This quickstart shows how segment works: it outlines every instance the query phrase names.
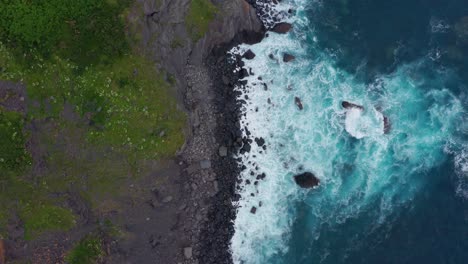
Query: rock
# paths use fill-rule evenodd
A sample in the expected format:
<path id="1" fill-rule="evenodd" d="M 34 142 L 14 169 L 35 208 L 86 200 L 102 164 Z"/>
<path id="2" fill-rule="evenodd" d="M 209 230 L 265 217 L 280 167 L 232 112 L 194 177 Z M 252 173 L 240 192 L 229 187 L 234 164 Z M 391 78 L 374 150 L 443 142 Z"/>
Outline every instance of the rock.
<path id="1" fill-rule="evenodd" d="M 255 141 L 259 147 L 263 146 L 265 144 L 265 140 L 261 137 L 259 138 L 255 138 Z"/>
<path id="2" fill-rule="evenodd" d="M 250 144 L 248 143 L 244 144 L 244 145 L 242 149 L 243 150 L 246 152 L 250 152 L 251 148 Z"/>
<path id="3" fill-rule="evenodd" d="M 342 107 L 346 109 L 356 108 L 362 110 L 364 110 L 363 106 L 358 105 L 353 103 L 351 103 L 347 101 L 343 101 L 342 103 Z"/>
<path id="4" fill-rule="evenodd" d="M 228 153 L 228 148 L 225 146 L 221 146 L 219 149 L 219 155 L 222 157 L 226 157 Z"/>
<path id="5" fill-rule="evenodd" d="M 251 60 L 256 57 L 255 53 L 253 53 L 250 49 L 246 51 L 243 55 L 244 58 L 248 60 Z"/>
<path id="6" fill-rule="evenodd" d="M 276 33 L 283 34 L 285 34 L 291 30 L 292 26 L 292 25 L 288 23 L 283 22 L 275 25 L 271 30 L 272 31 Z"/>
<path id="7" fill-rule="evenodd" d="M 298 106 L 299 110 L 303 110 L 303 106 L 301 101 L 299 97 L 295 97 L 295 104 Z"/>
<path id="8" fill-rule="evenodd" d="M 257 208 L 256 207 L 252 207 L 250 211 L 250 213 L 255 214 L 257 210 Z"/>
<path id="9" fill-rule="evenodd" d="M 312 188 L 318 186 L 320 183 L 319 179 L 312 173 L 310 172 L 307 172 L 293 176 L 296 183 L 297 184 L 302 188 Z"/>
<path id="10" fill-rule="evenodd" d="M 159 133 L 159 137 L 164 137 L 165 135 L 165 131 L 164 130 Z"/>
<path id="11" fill-rule="evenodd" d="M 149 242 L 152 248 L 155 248 L 161 244 L 152 234 L 149 240 Z"/>
<path id="12" fill-rule="evenodd" d="M 389 117 L 384 116 L 384 120 L 383 118 L 384 124 L 384 134 L 388 134 L 389 133 L 391 128 L 391 124 L 388 118 Z"/>
<path id="13" fill-rule="evenodd" d="M 192 258 L 192 254 L 193 252 L 192 247 L 185 247 L 184 250 L 184 255 L 186 259 L 190 259 Z"/>
<path id="14" fill-rule="evenodd" d="M 291 55 L 292 54 L 285 53 L 283 56 L 283 62 L 287 63 L 291 61 L 295 60 L 295 56 Z"/>
<path id="15" fill-rule="evenodd" d="M 207 169 L 211 168 L 211 161 L 209 160 L 202 160 L 204 161 L 200 161 L 200 167 L 203 169 Z"/>
<path id="16" fill-rule="evenodd" d="M 173 199 L 173 197 L 172 196 L 168 196 L 163 199 L 163 203 L 168 203 L 172 201 Z"/>
<path id="17" fill-rule="evenodd" d="M 225 85 L 229 85 L 230 83 L 229 78 L 227 76 L 223 75 L 222 78 L 223 84 Z"/>

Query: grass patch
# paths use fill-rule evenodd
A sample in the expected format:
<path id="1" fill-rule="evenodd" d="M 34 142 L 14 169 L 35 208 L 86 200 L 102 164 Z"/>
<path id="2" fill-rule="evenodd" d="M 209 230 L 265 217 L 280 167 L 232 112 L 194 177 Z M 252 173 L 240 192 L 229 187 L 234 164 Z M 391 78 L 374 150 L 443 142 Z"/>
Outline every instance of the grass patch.
<path id="1" fill-rule="evenodd" d="M 186 18 L 186 24 L 188 32 L 190 33 L 193 40 L 196 41 L 203 37 L 208 30 L 210 22 L 213 20 L 218 10 L 213 4 L 210 0 L 191 0 L 190 6 Z"/>
<path id="2" fill-rule="evenodd" d="M 54 53 L 72 60 L 81 66 L 93 63 L 106 62 L 123 53 L 129 47 L 125 41 L 124 22 L 120 15 L 129 4 L 129 0 L 116 0 L 112 1 L 98 0 L 42 0 L 28 1 L 4 0 L 0 6 L 0 36 L 4 39 L 9 40 L 8 44 L 19 54 L 27 54 L 31 48 L 37 49 L 42 56 L 47 57 Z"/>
<path id="3" fill-rule="evenodd" d="M 96 263 L 98 259 L 104 256 L 104 252 L 102 248 L 102 240 L 98 236 L 94 235 L 89 235 L 81 240 L 71 252 L 67 255 L 66 259 L 67 263 L 72 264 L 91 264 Z"/>
<path id="4" fill-rule="evenodd" d="M 65 231 L 71 229 L 75 224 L 75 218 L 73 214 L 70 210 L 59 207 L 52 205 L 45 204 L 37 205 L 35 202 L 30 204 L 25 205 L 22 209 L 21 216 L 24 222 L 25 232 L 25 239 L 31 239 L 45 231 L 54 230 L 61 230 Z"/>
<path id="5" fill-rule="evenodd" d="M 15 112 L 7 111 L 0 107 L 0 170 L 19 170 L 31 164 L 31 158 L 25 147 L 25 136 L 23 133 L 23 127 L 24 121 L 22 115 Z"/>

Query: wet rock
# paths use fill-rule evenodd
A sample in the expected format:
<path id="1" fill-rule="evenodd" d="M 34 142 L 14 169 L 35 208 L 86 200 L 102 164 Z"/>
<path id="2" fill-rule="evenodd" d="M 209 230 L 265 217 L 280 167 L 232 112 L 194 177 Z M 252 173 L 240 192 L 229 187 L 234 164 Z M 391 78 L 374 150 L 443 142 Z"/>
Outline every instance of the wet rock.
<path id="1" fill-rule="evenodd" d="M 250 211 L 250 213 L 255 214 L 257 210 L 257 208 L 256 207 L 252 207 Z"/>
<path id="2" fill-rule="evenodd" d="M 261 137 L 259 138 L 255 138 L 255 141 L 259 147 L 263 146 L 265 144 L 265 140 Z"/>
<path id="3" fill-rule="evenodd" d="M 275 25 L 275 26 L 270 30 L 276 33 L 283 34 L 285 34 L 291 30 L 292 26 L 290 23 L 287 23 L 283 22 Z"/>
<path id="4" fill-rule="evenodd" d="M 250 49 L 248 50 L 244 53 L 243 57 L 248 60 L 252 60 L 256 56 L 254 52 L 253 53 Z"/>
<path id="5" fill-rule="evenodd" d="M 244 144 L 244 145 L 242 149 L 243 150 L 246 152 L 250 152 L 251 148 L 250 144 L 248 143 Z"/>
<path id="6" fill-rule="evenodd" d="M 184 250 L 184 255 L 186 259 L 191 259 L 192 257 L 193 251 L 192 247 L 185 247 Z"/>
<path id="7" fill-rule="evenodd" d="M 390 132 L 391 128 L 391 124 L 388 118 L 389 117 L 384 116 L 384 120 L 383 118 L 384 124 L 384 134 L 388 134 Z"/>
<path id="8" fill-rule="evenodd" d="M 298 106 L 299 110 L 303 110 L 303 106 L 301 101 L 299 97 L 295 97 L 295 104 Z"/>
<path id="9" fill-rule="evenodd" d="M 285 53 L 283 56 L 283 62 L 287 63 L 292 61 L 295 60 L 295 56 L 291 55 L 292 54 Z"/>
<path id="10" fill-rule="evenodd" d="M 349 101 L 343 101 L 342 103 L 342 107 L 346 109 L 357 108 L 357 109 L 364 110 L 364 107 L 363 106 L 348 102 Z"/>
<path id="11" fill-rule="evenodd" d="M 320 181 L 313 173 L 309 172 L 304 172 L 306 173 L 299 174 L 294 176 L 294 179 L 297 185 L 298 185 L 302 188 L 312 188 L 318 186 L 320 183 Z"/>

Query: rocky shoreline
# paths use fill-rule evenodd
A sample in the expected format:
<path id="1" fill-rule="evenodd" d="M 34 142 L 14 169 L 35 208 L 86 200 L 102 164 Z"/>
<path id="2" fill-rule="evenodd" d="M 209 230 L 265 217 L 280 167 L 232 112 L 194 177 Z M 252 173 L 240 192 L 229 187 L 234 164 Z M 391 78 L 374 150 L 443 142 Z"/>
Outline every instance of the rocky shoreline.
<path id="1" fill-rule="evenodd" d="M 243 71 L 234 71 L 242 64 L 241 57 L 229 57 L 227 52 L 233 47 L 243 43 L 255 43 L 261 41 L 265 32 L 263 27 L 259 32 L 246 31 L 236 35 L 230 43 L 222 45 L 214 49 L 204 61 L 204 67 L 196 66 L 189 66 L 187 82 L 188 86 L 185 101 L 186 105 L 189 109 L 195 106 L 199 106 L 195 113 L 195 117 L 191 119 L 194 134 L 192 139 L 193 143 L 189 142 L 186 149 L 181 157 L 188 166 L 184 169 L 186 176 L 190 181 L 191 201 L 197 204 L 192 213 L 193 218 L 192 233 L 197 234 L 192 241 L 194 247 L 184 251 L 193 251 L 194 259 L 200 263 L 232 263 L 231 255 L 229 251 L 230 241 L 234 232 L 233 223 L 236 212 L 233 203 L 237 198 L 235 189 L 241 167 L 235 155 L 247 148 L 252 141 L 244 137 L 240 128 L 240 120 L 242 101 L 237 99 L 241 93 L 234 88 L 242 85 Z M 195 162 L 200 157 L 200 153 L 209 158 Z M 208 142 L 212 144 L 203 144 Z"/>
<path id="2" fill-rule="evenodd" d="M 244 101 L 238 99 L 240 92 L 235 90 L 246 83 L 240 80 L 248 74 L 246 69 L 238 70 L 244 65 L 239 55 L 233 57 L 226 52 L 241 43 L 252 44 L 260 42 L 266 35 L 266 30 L 272 28 L 279 21 L 268 19 L 277 16 L 270 7 L 271 1 L 263 0 L 218 0 L 213 2 L 223 15 L 215 18 L 211 23 L 206 35 L 196 42 L 182 41 L 186 45 L 173 49 L 168 48 L 171 38 L 178 37 L 184 40 L 189 36 L 184 34 L 184 28 L 175 21 L 184 14 L 184 10 L 175 8 L 177 6 L 187 6 L 188 0 L 164 1 L 157 13 L 163 15 L 156 24 L 143 25 L 144 39 L 143 45 L 151 50 L 159 67 L 167 70 L 176 79 L 177 93 L 189 118 L 189 124 L 186 143 L 178 156 L 178 163 L 181 171 L 179 176 L 181 197 L 173 201 L 171 206 L 177 208 L 177 228 L 170 231 L 172 236 L 178 237 L 177 241 L 169 242 L 166 248 L 176 247 L 177 256 L 172 259 L 157 258 L 156 263 L 167 263 L 228 264 L 232 263 L 230 248 L 230 242 L 234 232 L 233 222 L 237 211 L 232 202 L 239 198 L 236 192 L 237 181 L 242 168 L 236 155 L 248 151 L 253 140 L 243 136 L 240 123 L 241 108 Z M 146 5 L 145 13 L 154 13 L 153 5 Z M 158 38 L 153 42 L 151 36 L 156 34 Z"/>

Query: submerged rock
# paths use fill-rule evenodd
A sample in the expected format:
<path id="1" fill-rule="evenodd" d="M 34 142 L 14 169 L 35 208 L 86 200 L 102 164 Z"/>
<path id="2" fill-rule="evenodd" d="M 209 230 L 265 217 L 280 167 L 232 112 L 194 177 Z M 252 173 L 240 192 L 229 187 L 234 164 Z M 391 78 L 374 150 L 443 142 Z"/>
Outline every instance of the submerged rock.
<path id="1" fill-rule="evenodd" d="M 346 109 L 357 108 L 357 109 L 364 110 L 364 107 L 363 106 L 348 102 L 349 101 L 343 101 L 342 103 L 342 107 Z"/>
<path id="2" fill-rule="evenodd" d="M 283 56 L 283 62 L 287 63 L 288 62 L 295 60 L 295 56 L 291 55 L 292 54 L 285 53 Z"/>
<path id="3" fill-rule="evenodd" d="M 306 173 L 299 174 L 294 176 L 294 179 L 297 185 L 298 185 L 302 188 L 312 188 L 318 186 L 320 183 L 320 181 L 313 173 L 309 172 L 304 172 Z"/>
<path id="4" fill-rule="evenodd" d="M 299 110 L 303 110 L 303 106 L 301 101 L 299 97 L 295 97 L 295 104 L 298 106 Z"/>
<path id="5" fill-rule="evenodd" d="M 271 30 L 272 31 L 276 33 L 283 34 L 285 34 L 291 30 L 292 26 L 292 25 L 288 23 L 283 22 L 275 25 Z"/>
<path id="6" fill-rule="evenodd" d="M 384 134 L 388 134 L 389 133 L 391 128 L 391 124 L 388 118 L 389 117 L 384 116 L 384 120 L 383 118 L 384 124 Z"/>

